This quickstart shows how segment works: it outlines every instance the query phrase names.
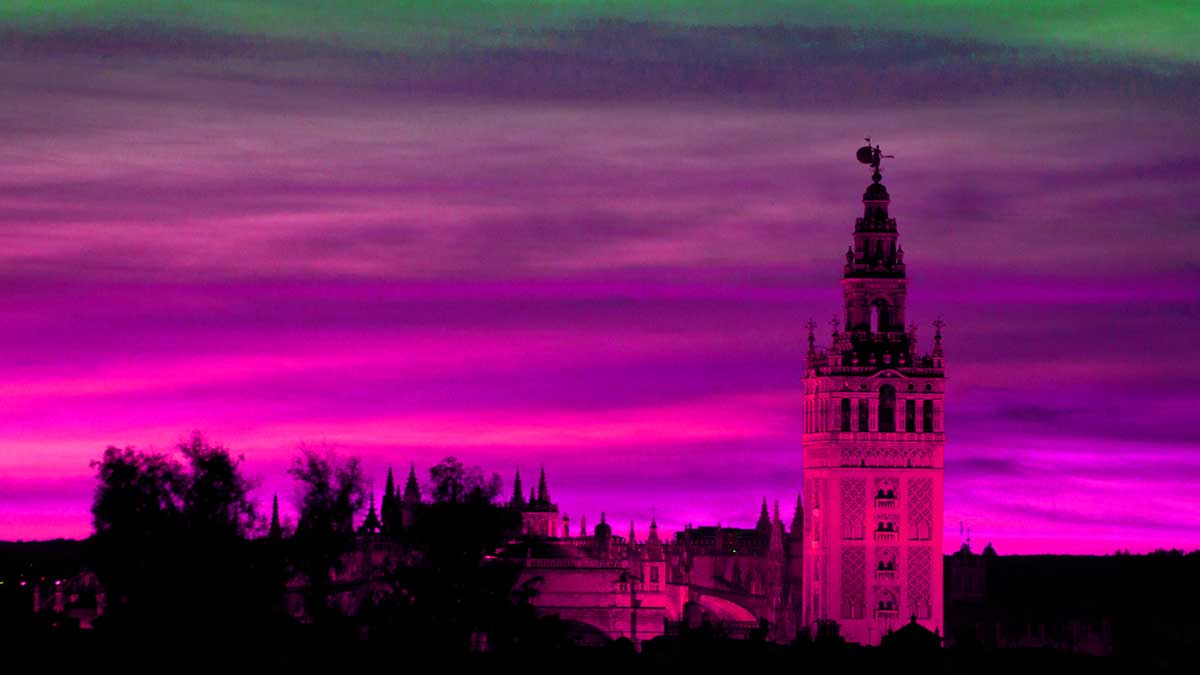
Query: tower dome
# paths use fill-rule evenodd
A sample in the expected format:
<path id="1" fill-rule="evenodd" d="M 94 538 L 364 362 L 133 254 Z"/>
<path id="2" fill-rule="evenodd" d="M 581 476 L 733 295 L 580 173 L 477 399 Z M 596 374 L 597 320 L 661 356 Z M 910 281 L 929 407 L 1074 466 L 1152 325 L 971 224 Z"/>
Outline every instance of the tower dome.
<path id="1" fill-rule="evenodd" d="M 863 201 L 889 201 L 890 197 L 886 188 L 881 182 L 872 182 L 867 188 L 863 196 Z"/>
<path id="2" fill-rule="evenodd" d="M 600 523 L 595 526 L 594 531 L 594 536 L 598 539 L 607 539 L 611 537 L 612 533 L 611 526 L 607 524 L 605 515 L 602 511 Z"/>

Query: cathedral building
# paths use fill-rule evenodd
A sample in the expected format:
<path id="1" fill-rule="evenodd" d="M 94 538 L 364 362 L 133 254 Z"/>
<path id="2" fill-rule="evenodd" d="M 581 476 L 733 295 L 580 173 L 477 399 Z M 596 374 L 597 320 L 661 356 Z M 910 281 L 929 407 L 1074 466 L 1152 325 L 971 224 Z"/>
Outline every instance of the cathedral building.
<path id="1" fill-rule="evenodd" d="M 843 275 L 844 316 L 834 320 L 830 349 L 817 350 L 811 321 L 804 382 L 803 493 L 805 497 L 802 594 L 804 623 L 812 627 L 823 621 L 836 621 L 847 640 L 877 645 L 883 635 L 914 620 L 931 631 L 943 631 L 942 544 L 944 366 L 940 320 L 930 355 L 917 352 L 916 327 L 905 325 L 906 269 L 895 218 L 889 216 L 890 195 L 881 181 L 879 146 L 860 149 L 859 159 L 873 168 L 872 180 L 863 197 L 864 213 L 855 223 L 852 246 L 846 253 Z"/>
<path id="2" fill-rule="evenodd" d="M 653 519 L 645 540 L 638 540 L 633 522 L 627 538 L 615 533 L 603 513 L 591 532 L 582 516 L 574 533 L 569 519 L 551 499 L 545 470 L 526 498 L 518 470 L 506 508 L 515 516 L 511 541 L 488 557 L 520 567 L 519 584 L 537 587 L 534 604 L 542 614 L 559 616 L 583 643 L 626 637 L 635 643 L 707 625 L 735 638 L 756 635 L 784 644 L 836 622 L 843 638 L 863 644 L 878 644 L 888 634 L 915 622 L 932 632 L 944 633 L 942 569 L 943 421 L 944 372 L 940 320 L 930 354 L 918 354 L 915 327 L 905 325 L 906 269 L 895 220 L 888 215 L 890 198 L 879 170 L 880 148 L 867 146 L 858 155 L 874 169 L 843 271 L 844 317 L 834 321 L 831 347 L 820 351 L 810 322 L 804 378 L 802 496 L 798 496 L 789 527 L 784 521 L 777 502 L 771 510 L 764 498 L 757 523 L 751 528 L 688 525 L 670 540 L 661 539 Z M 372 501 L 346 578 L 366 582 L 351 600 L 368 593 L 377 570 L 410 563 L 420 555 L 402 544 L 403 535 L 424 508 L 413 468 L 401 495 L 389 471 L 379 517 Z"/>
<path id="3" fill-rule="evenodd" d="M 561 533 L 565 538 L 570 533 L 559 529 L 565 524 L 569 529 L 569 519 L 560 519 L 558 506 L 551 501 L 544 468 L 543 467 L 536 490 L 531 489 L 528 501 L 524 498 L 519 470 L 515 473 L 513 493 L 509 503 L 510 507 L 520 512 L 522 521 L 522 533 L 527 536 L 556 537 Z"/>

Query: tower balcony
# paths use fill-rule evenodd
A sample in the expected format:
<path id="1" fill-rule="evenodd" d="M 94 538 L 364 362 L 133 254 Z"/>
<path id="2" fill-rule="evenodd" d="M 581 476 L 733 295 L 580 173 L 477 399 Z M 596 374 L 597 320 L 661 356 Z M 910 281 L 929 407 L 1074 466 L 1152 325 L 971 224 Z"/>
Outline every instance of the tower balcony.
<path id="1" fill-rule="evenodd" d="M 820 433 L 829 435 L 831 439 L 836 440 L 860 442 L 864 441 L 887 442 L 933 443 L 944 442 L 944 432 L 891 432 L 869 431 L 849 431 L 831 430 Z"/>
<path id="2" fill-rule="evenodd" d="M 875 498 L 874 504 L 877 509 L 895 509 L 897 504 L 896 498 L 882 497 L 884 498 Z"/>
<path id="3" fill-rule="evenodd" d="M 896 609 L 877 609 L 873 611 L 876 619 L 891 619 L 898 618 L 900 612 Z"/>
<path id="4" fill-rule="evenodd" d="M 897 227 L 897 223 L 895 218 L 869 218 L 858 217 L 855 222 L 855 231 L 860 232 L 889 232 L 896 231 Z"/>
<path id="5" fill-rule="evenodd" d="M 893 582 L 896 578 L 896 570 L 892 569 L 875 569 L 875 580 L 879 582 Z"/>
<path id="6" fill-rule="evenodd" d="M 874 532 L 874 540 L 877 542 L 895 542 L 898 538 L 898 534 L 896 531 L 878 530 Z"/>

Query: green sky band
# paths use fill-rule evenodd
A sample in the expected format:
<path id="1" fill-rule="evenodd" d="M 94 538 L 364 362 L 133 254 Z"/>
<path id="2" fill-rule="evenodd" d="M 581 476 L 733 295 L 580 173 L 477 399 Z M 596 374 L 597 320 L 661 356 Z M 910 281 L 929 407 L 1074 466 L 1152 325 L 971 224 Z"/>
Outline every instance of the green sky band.
<path id="1" fill-rule="evenodd" d="M 896 0 L 888 1 L 738 0 L 426 0 L 389 2 L 385 0 L 205 0 L 199 3 L 176 0 L 7 0 L 0 9 L 0 22 L 10 28 L 40 32 L 82 27 L 113 28 L 138 22 L 236 35 L 323 41 L 365 49 L 402 50 L 452 48 L 457 45 L 536 44 L 538 30 L 567 28 L 587 20 L 616 19 L 698 26 L 727 26 L 777 24 L 804 26 L 837 26 L 893 30 L 937 37 L 975 40 L 1021 48 L 1066 49 L 1106 59 L 1148 59 L 1191 64 L 1200 60 L 1200 2 L 1189 0 Z"/>

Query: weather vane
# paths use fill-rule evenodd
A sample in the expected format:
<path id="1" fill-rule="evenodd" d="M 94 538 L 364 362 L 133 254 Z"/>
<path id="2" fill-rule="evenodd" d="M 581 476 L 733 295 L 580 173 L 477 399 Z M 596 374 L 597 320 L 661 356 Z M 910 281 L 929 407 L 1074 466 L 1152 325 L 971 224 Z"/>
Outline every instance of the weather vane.
<path id="1" fill-rule="evenodd" d="M 873 170 L 873 174 L 872 178 L 877 182 L 881 179 L 880 169 L 881 159 L 886 158 L 894 158 L 893 155 L 883 155 L 879 145 L 871 146 L 871 137 L 865 137 L 866 145 L 858 149 L 856 153 L 856 157 L 859 162 L 870 166 Z"/>

